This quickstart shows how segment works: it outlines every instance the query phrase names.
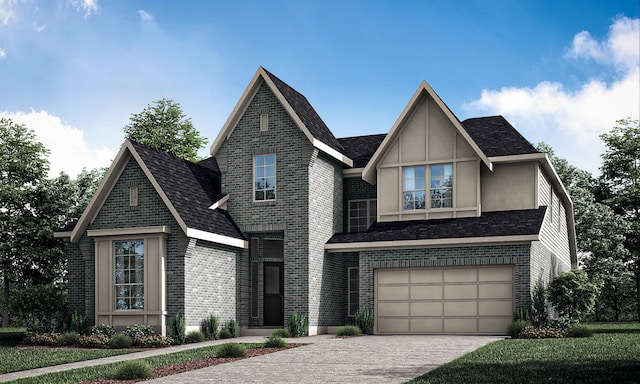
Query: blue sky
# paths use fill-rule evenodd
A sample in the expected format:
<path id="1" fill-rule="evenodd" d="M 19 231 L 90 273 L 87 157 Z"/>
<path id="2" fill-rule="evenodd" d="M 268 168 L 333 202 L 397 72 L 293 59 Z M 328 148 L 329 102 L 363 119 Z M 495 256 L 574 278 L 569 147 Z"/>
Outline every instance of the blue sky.
<path id="1" fill-rule="evenodd" d="M 640 52 L 639 4 L 637 0 L 597 1 L 244 1 L 194 1 L 186 2 L 115 0 L 0 0 L 0 114 L 30 127 L 50 149 L 51 175 L 63 170 L 74 176 L 82 169 L 108 165 L 123 141 L 123 129 L 132 113 L 137 113 L 155 100 L 169 97 L 180 104 L 197 129 L 212 142 L 258 67 L 263 66 L 305 95 L 337 137 L 387 132 L 423 79 L 427 81 L 460 119 L 502 113 L 530 142 L 547 141 L 564 159 L 597 175 L 603 146 L 597 136 L 613 127 L 617 118 L 640 116 Z"/>

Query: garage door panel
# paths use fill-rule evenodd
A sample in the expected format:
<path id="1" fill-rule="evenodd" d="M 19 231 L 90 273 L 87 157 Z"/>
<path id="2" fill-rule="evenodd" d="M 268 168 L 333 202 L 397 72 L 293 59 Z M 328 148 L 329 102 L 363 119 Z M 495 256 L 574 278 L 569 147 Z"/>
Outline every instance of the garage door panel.
<path id="1" fill-rule="evenodd" d="M 474 333 L 478 332 L 477 325 L 477 318 L 445 318 L 444 323 L 444 332 L 453 333 Z"/>
<path id="2" fill-rule="evenodd" d="M 378 333 L 409 333 L 410 330 L 409 325 L 409 318 L 384 318 L 382 317 L 378 319 L 377 325 Z"/>
<path id="3" fill-rule="evenodd" d="M 410 302 L 397 303 L 399 302 L 380 302 L 378 305 L 378 311 L 380 316 L 395 316 L 393 317 L 402 316 L 409 316 L 410 314 L 409 310 L 410 306 Z"/>
<path id="4" fill-rule="evenodd" d="M 510 282 L 513 280 L 513 269 L 510 267 L 506 267 L 502 268 L 480 268 L 478 271 L 478 281 L 483 282 L 492 281 L 501 282 L 499 281 Z"/>
<path id="5" fill-rule="evenodd" d="M 479 316 L 488 316 L 492 315 L 497 316 L 512 316 L 513 312 L 513 301 L 479 301 Z"/>
<path id="6" fill-rule="evenodd" d="M 477 282 L 477 273 L 475 268 L 473 269 L 458 268 L 456 269 L 444 269 L 444 283 L 467 282 Z"/>
<path id="7" fill-rule="evenodd" d="M 409 286 L 378 286 L 378 300 L 409 300 Z"/>
<path id="8" fill-rule="evenodd" d="M 434 270 L 421 269 L 417 270 L 411 270 L 410 273 L 411 284 L 422 283 L 442 283 L 443 279 L 443 275 L 442 270 Z"/>
<path id="9" fill-rule="evenodd" d="M 494 298 L 509 299 L 513 297 L 513 285 L 510 283 L 503 283 L 497 284 L 480 284 L 478 287 L 479 298 L 483 299 L 488 298 Z"/>
<path id="10" fill-rule="evenodd" d="M 409 283 L 409 270 L 380 270 L 378 274 L 378 284 L 404 284 Z"/>
<path id="11" fill-rule="evenodd" d="M 430 285 L 426 286 L 422 285 L 413 285 L 410 290 L 411 296 L 411 300 L 419 300 L 442 299 L 443 297 L 443 287 L 440 285 Z"/>
<path id="12" fill-rule="evenodd" d="M 444 301 L 444 316 L 477 316 L 477 301 Z"/>
<path id="13" fill-rule="evenodd" d="M 440 318 L 412 318 L 410 323 L 411 325 L 411 333 L 439 333 L 443 332 L 443 320 Z"/>
<path id="14" fill-rule="evenodd" d="M 443 304 L 440 300 L 436 302 L 411 302 L 411 309 L 410 316 L 436 316 L 440 317 L 443 316 Z"/>
<path id="15" fill-rule="evenodd" d="M 474 283 L 473 285 L 444 285 L 444 300 L 455 299 L 477 299 L 477 287 Z"/>
<path id="16" fill-rule="evenodd" d="M 488 333 L 492 333 L 503 334 L 507 332 L 508 327 L 512 322 L 511 316 L 506 318 L 479 318 L 479 332 Z"/>

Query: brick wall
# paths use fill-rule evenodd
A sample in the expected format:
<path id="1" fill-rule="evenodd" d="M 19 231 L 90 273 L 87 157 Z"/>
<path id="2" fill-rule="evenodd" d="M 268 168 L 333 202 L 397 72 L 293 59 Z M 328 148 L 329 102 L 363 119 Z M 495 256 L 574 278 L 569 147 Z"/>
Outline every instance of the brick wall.
<path id="1" fill-rule="evenodd" d="M 377 193 L 376 186 L 368 183 L 360 177 L 345 177 L 343 181 L 343 194 L 344 198 L 343 203 L 343 227 L 345 232 L 348 231 L 348 204 L 349 200 L 376 199 L 377 197 Z"/>

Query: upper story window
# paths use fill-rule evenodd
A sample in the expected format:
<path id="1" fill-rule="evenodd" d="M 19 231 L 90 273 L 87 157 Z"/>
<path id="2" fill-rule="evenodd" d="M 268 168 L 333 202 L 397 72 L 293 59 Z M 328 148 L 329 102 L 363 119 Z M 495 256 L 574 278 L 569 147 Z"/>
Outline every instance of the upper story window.
<path id="1" fill-rule="evenodd" d="M 131 309 L 140 310 L 144 309 L 144 241 L 139 240 L 135 241 L 115 241 L 115 266 L 114 270 L 115 274 L 115 306 L 116 310 L 129 310 Z"/>
<path id="2" fill-rule="evenodd" d="M 276 154 L 268 154 L 266 155 L 254 155 L 254 201 L 264 201 L 275 200 L 276 196 Z"/>
<path id="3" fill-rule="evenodd" d="M 376 199 L 369 199 L 367 200 L 350 200 L 348 210 L 348 231 L 353 232 L 366 231 L 377 219 L 377 203 Z"/>
<path id="4" fill-rule="evenodd" d="M 453 168 L 451 164 L 430 165 L 430 188 L 431 208 L 449 208 L 453 207 L 453 186 L 452 182 L 453 176 Z"/>
<path id="5" fill-rule="evenodd" d="M 424 209 L 425 207 L 425 166 L 415 166 L 413 167 L 403 167 L 403 206 L 405 210 Z"/>

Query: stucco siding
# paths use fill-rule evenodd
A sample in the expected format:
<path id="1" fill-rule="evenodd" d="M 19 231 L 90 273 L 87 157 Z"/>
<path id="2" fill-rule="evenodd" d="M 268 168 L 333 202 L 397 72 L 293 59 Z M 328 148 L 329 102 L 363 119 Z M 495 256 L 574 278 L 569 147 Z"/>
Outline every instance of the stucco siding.
<path id="1" fill-rule="evenodd" d="M 524 163 L 494 164 L 494 168 L 493 172 L 489 171 L 486 167 L 482 167 L 481 180 L 482 211 L 486 212 L 495 211 L 502 211 L 524 209 L 533 209 L 537 208 L 536 189 L 538 164 L 535 162 L 528 162 Z"/>

